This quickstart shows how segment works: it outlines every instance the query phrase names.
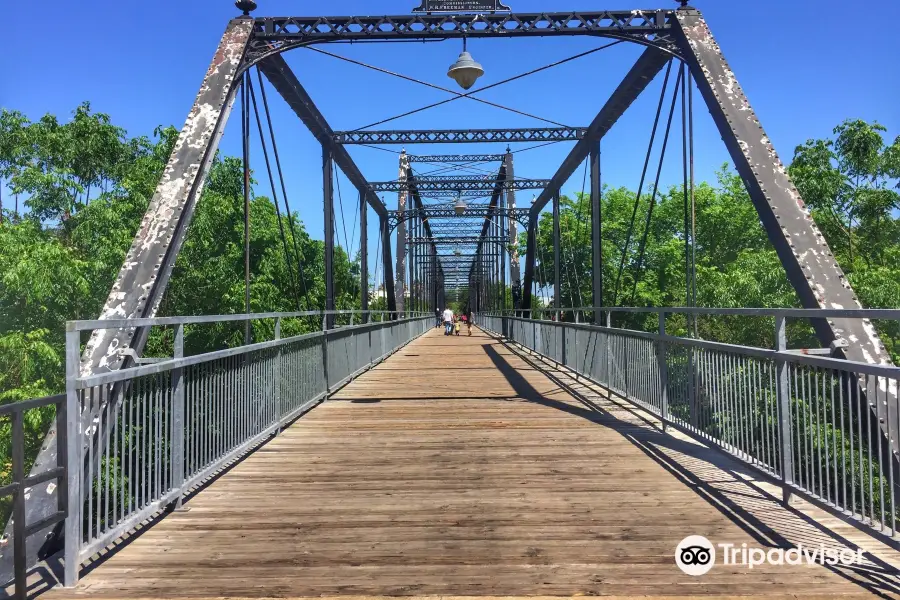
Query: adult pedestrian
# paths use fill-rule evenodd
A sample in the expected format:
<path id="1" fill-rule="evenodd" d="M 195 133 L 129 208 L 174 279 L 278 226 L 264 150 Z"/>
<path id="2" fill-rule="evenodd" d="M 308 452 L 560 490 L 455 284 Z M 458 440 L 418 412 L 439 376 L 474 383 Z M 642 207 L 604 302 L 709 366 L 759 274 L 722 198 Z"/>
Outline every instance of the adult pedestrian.
<path id="1" fill-rule="evenodd" d="M 453 312 L 448 306 L 443 312 L 443 320 L 445 328 L 445 336 L 451 335 L 453 326 Z"/>

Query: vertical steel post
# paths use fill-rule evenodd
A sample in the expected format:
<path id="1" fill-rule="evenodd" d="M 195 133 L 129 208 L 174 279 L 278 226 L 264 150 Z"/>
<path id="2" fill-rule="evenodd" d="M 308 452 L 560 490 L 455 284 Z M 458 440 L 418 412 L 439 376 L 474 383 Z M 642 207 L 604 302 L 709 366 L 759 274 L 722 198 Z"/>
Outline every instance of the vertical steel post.
<path id="1" fill-rule="evenodd" d="M 328 316 L 323 314 L 322 325 L 322 352 L 323 370 L 325 386 L 325 399 L 327 400 L 330 393 L 330 387 L 328 363 L 328 347 L 327 343 L 328 329 Z"/>
<path id="2" fill-rule="evenodd" d="M 25 504 L 26 498 L 25 475 L 24 469 L 25 463 L 24 416 L 23 411 L 14 411 L 12 415 L 12 442 L 11 454 L 13 477 L 13 481 L 17 486 L 13 500 L 13 553 L 15 593 L 17 598 L 27 599 L 27 590 L 26 523 Z"/>
<path id="3" fill-rule="evenodd" d="M 273 378 L 274 382 L 273 396 L 275 421 L 276 421 L 276 435 L 280 435 L 282 422 L 281 421 L 282 417 L 281 402 L 281 373 L 282 351 L 282 346 L 278 345 L 276 349 Z M 281 340 L 281 329 L 282 321 L 280 317 L 276 319 L 274 333 L 274 340 Z"/>
<path id="4" fill-rule="evenodd" d="M 553 196 L 553 239 L 554 273 L 554 307 L 556 314 L 556 320 L 559 321 L 559 310 L 561 306 L 560 273 L 560 194 L 558 189 Z"/>
<path id="5" fill-rule="evenodd" d="M 776 396 L 778 409 L 778 438 L 780 443 L 782 487 L 782 495 L 783 503 L 787 505 L 790 501 L 793 482 L 793 452 L 788 364 L 780 354 L 776 354 L 775 362 L 776 372 Z M 776 318 L 775 333 L 775 346 L 778 353 L 785 352 L 787 348 L 786 333 L 786 318 L 781 316 Z"/>
<path id="6" fill-rule="evenodd" d="M 66 425 L 67 457 L 67 470 L 66 475 L 68 497 L 67 501 L 68 511 L 65 522 L 64 583 L 65 587 L 73 587 L 78 582 L 80 565 L 82 511 L 83 507 L 81 500 L 81 408 L 77 383 L 80 365 L 80 333 L 69 324 L 66 333 L 66 411 L 69 418 Z"/>
<path id="7" fill-rule="evenodd" d="M 367 312 L 369 305 L 368 266 L 368 226 L 367 222 L 368 206 L 365 197 L 365 190 L 359 190 L 359 194 L 360 212 L 359 216 L 360 224 L 360 309 Z M 368 314 L 363 312 L 362 322 L 365 323 L 369 322 Z"/>
<path id="8" fill-rule="evenodd" d="M 509 253 L 510 283 L 513 308 L 518 308 L 521 298 L 521 279 L 517 232 L 517 222 L 513 215 L 516 208 L 516 197 L 515 190 L 510 187 L 507 191 L 506 202 L 508 211 Z M 508 147 L 504 162 L 506 167 L 505 176 L 507 181 L 514 181 L 513 155 Z"/>
<path id="9" fill-rule="evenodd" d="M 497 243 L 500 254 L 501 265 L 500 269 L 501 277 L 501 301 L 500 310 L 506 309 L 507 274 L 506 257 L 506 248 L 503 241 L 498 241 Z M 505 239 L 506 230 L 509 226 L 508 216 L 506 221 L 501 215 L 498 226 L 499 236 L 501 240 Z M 507 209 L 507 215 L 508 211 L 507 197 L 508 191 L 505 191 L 501 198 L 501 206 Z"/>
<path id="10" fill-rule="evenodd" d="M 380 221 L 382 257 L 382 261 L 384 285 L 384 292 L 387 305 L 387 309 L 393 318 L 396 307 L 395 285 L 390 244 L 391 240 L 391 234 L 390 223 L 387 216 L 385 215 L 380 217 Z"/>
<path id="11" fill-rule="evenodd" d="M 243 183 L 244 267 L 245 301 L 244 310 L 245 314 L 250 314 L 251 310 L 250 291 L 250 168 L 249 164 L 250 152 L 249 140 L 250 136 L 250 111 L 249 107 L 250 97 L 249 91 L 250 75 L 248 70 L 243 77 L 241 111 L 242 109 L 242 142 L 243 164 Z M 250 344 L 251 336 L 251 324 L 248 319 L 245 323 L 245 329 L 244 344 Z"/>
<path id="12" fill-rule="evenodd" d="M 668 410 L 668 377 L 667 354 L 667 343 L 662 339 L 666 334 L 666 312 L 660 312 L 658 316 L 658 333 L 660 337 L 657 343 L 658 366 L 660 383 L 660 414 L 662 430 L 665 432 L 667 427 L 667 422 L 669 417 Z"/>
<path id="13" fill-rule="evenodd" d="M 185 475 L 184 469 L 185 461 L 185 397 L 184 368 L 173 369 L 171 382 L 173 404 L 172 419 L 172 430 L 171 463 L 173 488 L 179 489 L 179 493 L 175 505 L 176 510 L 182 509 Z M 184 357 L 184 324 L 179 324 L 176 328 L 174 343 L 173 359 L 177 360 Z"/>
<path id="14" fill-rule="evenodd" d="M 600 152 L 599 142 L 591 146 L 590 157 L 591 209 L 592 253 L 592 306 L 597 307 L 603 307 L 603 267 L 602 244 L 602 218 Z M 593 324 L 602 325 L 602 312 L 595 310 L 593 314 Z"/>
<path id="15" fill-rule="evenodd" d="M 323 194 L 324 216 L 324 239 L 325 303 L 326 318 L 325 323 L 326 329 L 332 328 L 334 323 L 334 316 L 329 312 L 335 310 L 334 285 L 334 219 L 333 186 L 333 155 L 329 146 L 322 144 L 323 166 Z"/>
<path id="16" fill-rule="evenodd" d="M 397 243 L 395 301 L 395 310 L 401 313 L 405 312 L 406 280 L 407 271 L 406 260 L 407 225 L 404 216 L 408 202 L 408 195 L 407 185 L 409 169 L 408 156 L 403 148 L 399 158 L 399 169 L 398 180 L 400 187 L 398 194 L 398 201 L 397 212 L 400 220 L 397 226 Z"/>

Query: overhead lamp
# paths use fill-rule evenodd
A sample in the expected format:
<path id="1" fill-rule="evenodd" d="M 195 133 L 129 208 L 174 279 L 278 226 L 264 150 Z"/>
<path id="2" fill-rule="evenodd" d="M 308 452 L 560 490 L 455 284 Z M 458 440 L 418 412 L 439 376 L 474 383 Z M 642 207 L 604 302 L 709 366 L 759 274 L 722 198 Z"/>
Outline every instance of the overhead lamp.
<path id="1" fill-rule="evenodd" d="M 467 205 L 460 194 L 457 199 L 454 205 L 454 211 L 457 216 L 463 216 L 467 208 Z"/>
<path id="2" fill-rule="evenodd" d="M 465 90 L 470 89 L 474 84 L 478 78 L 484 74 L 484 69 L 479 63 L 475 61 L 467 50 L 467 41 L 465 37 L 463 39 L 463 50 L 454 64 L 450 66 L 447 75 L 454 80 Z"/>

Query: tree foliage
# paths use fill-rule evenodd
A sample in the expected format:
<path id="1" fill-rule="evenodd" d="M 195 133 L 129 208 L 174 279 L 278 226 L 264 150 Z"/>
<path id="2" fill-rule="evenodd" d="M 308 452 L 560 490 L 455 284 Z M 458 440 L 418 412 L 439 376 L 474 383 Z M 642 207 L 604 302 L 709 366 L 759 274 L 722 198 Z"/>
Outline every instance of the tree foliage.
<path id="1" fill-rule="evenodd" d="M 834 128 L 835 139 L 809 141 L 797 147 L 790 173 L 864 308 L 900 308 L 900 182 L 900 136 L 889 146 L 883 138 L 884 127 L 853 119 Z M 715 307 L 799 307 L 798 300 L 771 245 L 740 177 L 723 165 L 714 184 L 701 183 L 695 188 L 696 238 L 695 242 L 697 305 Z M 652 189 L 642 194 L 635 211 L 636 193 L 626 188 L 604 188 L 601 199 L 604 306 L 683 306 L 688 298 L 685 253 L 685 200 L 681 185 L 658 191 L 648 227 L 646 217 L 654 195 Z M 561 306 L 592 306 L 591 207 L 589 194 L 561 198 Z M 763 347 L 772 345 L 771 323 L 743 319 L 702 319 L 708 338 Z M 539 221 L 536 281 L 549 301 L 554 277 L 552 214 L 544 212 Z M 882 338 L 896 362 L 900 357 L 900 325 L 895 322 L 878 323 Z M 797 344 L 813 344 L 811 330 L 801 324 L 794 324 L 791 337 Z M 628 325 L 648 329 L 656 328 L 655 317 L 625 316 Z M 527 243 L 523 233 L 519 245 Z"/>
<path id="2" fill-rule="evenodd" d="M 18 111 L 0 111 L 0 189 L 23 198 L 21 214 L 5 206 L 0 227 L 0 404 L 62 392 L 64 388 L 64 323 L 70 319 L 97 318 L 112 286 L 157 185 L 178 134 L 174 127 L 156 128 L 152 137 L 129 137 L 104 114 L 92 112 L 87 102 L 76 108 L 71 119 L 63 124 L 51 114 L 32 122 Z M 216 157 L 160 308 L 160 316 L 244 313 L 244 295 L 242 162 L 236 158 Z M 305 286 L 291 284 L 299 278 L 296 258 L 287 265 L 274 204 L 266 196 L 253 196 L 251 203 L 251 310 L 260 312 L 323 308 L 324 304 L 323 243 L 310 237 L 298 214 L 282 215 L 282 226 L 296 230 Z M 242 341 L 241 324 L 187 328 L 185 352 L 192 353 L 222 347 Z M 341 248 L 336 249 L 335 278 L 338 307 L 352 308 L 358 305 L 358 269 Z M 26 418 L 29 443 L 36 448 L 52 415 L 52 410 L 30 411 Z M 154 329 L 147 346 L 146 353 L 171 355 L 171 332 Z M 313 327 L 313 323 L 292 322 L 286 326 L 285 335 Z M 0 424 L 0 437 L 8 442 L 8 422 Z"/>

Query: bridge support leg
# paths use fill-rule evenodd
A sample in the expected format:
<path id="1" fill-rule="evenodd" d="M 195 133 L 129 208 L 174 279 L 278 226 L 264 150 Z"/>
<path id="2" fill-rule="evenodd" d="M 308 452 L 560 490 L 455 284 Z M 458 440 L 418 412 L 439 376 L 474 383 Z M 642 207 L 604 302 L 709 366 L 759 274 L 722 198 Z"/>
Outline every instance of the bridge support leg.
<path id="1" fill-rule="evenodd" d="M 804 308 L 861 308 L 859 301 L 789 176 L 700 12 L 690 7 L 676 10 L 676 38 L 692 74 L 758 213 L 762 223 Z M 834 354 L 856 361 L 877 364 L 890 364 L 890 359 L 875 329 L 867 319 L 812 319 L 817 335 L 824 346 L 834 345 Z M 879 419 L 876 400 L 878 396 L 877 377 L 859 381 L 860 390 L 865 394 L 859 409 L 872 410 L 876 423 Z M 887 441 L 891 436 L 887 424 L 899 422 L 897 390 L 890 390 L 882 402 L 886 403 L 887 413 L 879 437 Z M 885 443 L 895 452 L 900 449 L 897 439 Z M 895 453 L 894 469 L 898 465 Z M 878 437 L 878 429 L 872 431 Z"/>
<path id="2" fill-rule="evenodd" d="M 560 318 L 561 298 L 560 259 L 561 261 L 560 242 L 560 193 L 558 189 L 553 198 L 553 249 L 554 271 L 554 291 L 553 306 L 557 322 Z"/>
<path id="3" fill-rule="evenodd" d="M 359 216 L 360 224 L 360 307 L 362 311 L 367 311 L 369 307 L 368 266 L 368 226 L 367 222 L 368 208 L 365 197 L 365 192 L 360 189 L 359 194 L 360 212 Z M 368 323 L 369 319 L 368 314 L 363 312 L 362 323 Z"/>
<path id="4" fill-rule="evenodd" d="M 602 246 L 602 217 L 601 192 L 600 151 L 599 142 L 591 147 L 590 158 L 591 202 L 592 275 L 592 306 L 597 307 L 603 306 L 603 279 Z M 593 314 L 593 324 L 602 326 L 602 312 L 595 310 Z"/>
<path id="5" fill-rule="evenodd" d="M 335 311 L 334 284 L 334 225 L 333 180 L 333 156 L 330 147 L 323 145 L 322 149 L 323 157 L 323 193 L 324 227 L 324 245 L 325 311 Z M 334 328 L 334 314 L 326 314 L 325 329 Z"/>

